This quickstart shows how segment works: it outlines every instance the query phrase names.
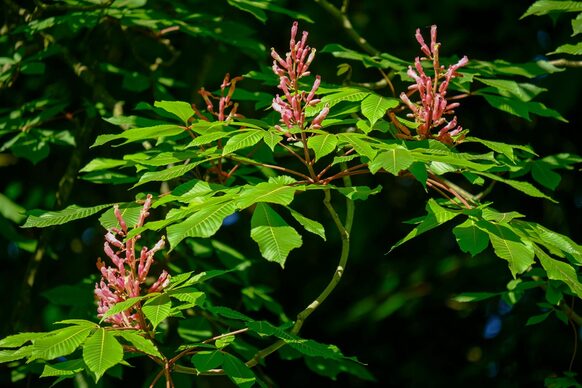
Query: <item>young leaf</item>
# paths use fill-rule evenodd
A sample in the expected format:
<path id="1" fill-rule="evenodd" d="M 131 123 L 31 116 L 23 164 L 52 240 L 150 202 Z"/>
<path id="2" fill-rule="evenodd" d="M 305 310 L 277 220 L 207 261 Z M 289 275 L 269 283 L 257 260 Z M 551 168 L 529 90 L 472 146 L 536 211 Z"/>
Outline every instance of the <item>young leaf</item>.
<path id="1" fill-rule="evenodd" d="M 393 149 L 379 153 L 368 165 L 371 173 L 374 174 L 381 168 L 390 173 L 397 176 L 402 171 L 410 167 L 414 161 L 410 151 L 402 146 L 396 146 Z"/>
<path id="2" fill-rule="evenodd" d="M 234 335 L 226 335 L 228 336 L 221 337 L 215 340 L 215 345 L 217 349 L 222 349 L 226 347 L 232 343 L 236 338 Z"/>
<path id="3" fill-rule="evenodd" d="M 265 131 L 261 129 L 253 129 L 244 131 L 230 138 L 224 147 L 222 154 L 225 155 L 232 153 L 240 149 L 256 145 L 263 138 Z"/>
<path id="4" fill-rule="evenodd" d="M 171 311 L 171 302 L 170 297 L 166 294 L 163 294 L 151 299 L 144 303 L 142 310 L 147 319 L 151 322 L 155 330 L 158 325 L 161 322 L 169 316 Z"/>
<path id="5" fill-rule="evenodd" d="M 253 386 L 256 380 L 255 376 L 251 369 L 243 362 L 236 357 L 228 353 L 223 353 L 223 368 L 228 377 L 238 386 L 244 388 L 249 388 Z"/>
<path id="6" fill-rule="evenodd" d="M 74 351 L 82 344 L 93 329 L 93 328 L 85 326 L 72 326 L 50 332 L 46 336 L 33 340 L 33 351 L 30 360 L 40 359 L 47 360 L 51 360 L 59 357 L 68 355 Z"/>
<path id="7" fill-rule="evenodd" d="M 322 224 L 314 220 L 308 218 L 304 216 L 298 212 L 288 207 L 287 208 L 290 212 L 291 216 L 303 226 L 307 231 L 317 235 L 321 237 L 325 241 L 326 239 L 325 234 L 325 230 Z"/>
<path id="8" fill-rule="evenodd" d="M 385 97 L 375 94 L 369 94 L 361 103 L 361 109 L 362 113 L 370 122 L 370 127 L 374 127 L 375 123 L 385 115 L 387 110 L 395 107 L 399 105 L 399 100 L 395 98 L 391 98 Z"/>
<path id="9" fill-rule="evenodd" d="M 475 221 L 470 218 L 458 225 L 453 230 L 454 235 L 455 233 L 457 243 L 463 252 L 470 253 L 473 257 L 488 247 L 489 240 L 488 235 L 476 226 Z"/>
<path id="10" fill-rule="evenodd" d="M 102 377 L 106 370 L 121 362 L 123 358 L 123 348 L 115 338 L 113 333 L 103 328 L 101 328 L 95 331 L 92 336 L 88 338 L 83 348 L 83 359 L 88 368 L 95 374 L 96 382 Z"/>
<path id="11" fill-rule="evenodd" d="M 279 263 L 284 268 L 285 261 L 290 251 L 302 245 L 302 239 L 295 229 L 291 227 L 273 210 L 267 204 L 259 203 L 255 209 L 251 221 L 251 238 L 258 243 L 262 255 L 265 259 Z"/>
<path id="12" fill-rule="evenodd" d="M 215 350 L 217 351 L 200 351 L 192 356 L 191 360 L 194 365 L 199 371 L 204 372 L 208 371 L 208 370 L 220 367 L 223 363 L 224 357 L 221 351 Z"/>
<path id="13" fill-rule="evenodd" d="M 76 205 L 71 205 L 64 209 L 59 211 L 51 211 L 35 210 L 29 211 L 29 216 L 22 228 L 35 227 L 44 227 L 63 224 L 71 221 L 88 217 L 104 209 L 112 206 L 114 204 L 105 204 L 87 208 L 83 208 Z"/>
<path id="14" fill-rule="evenodd" d="M 178 243 L 187 237 L 209 237 L 215 234 L 221 226 L 224 219 L 236 211 L 236 207 L 232 199 L 227 201 L 205 207 L 198 211 L 182 222 L 172 225 L 167 228 L 167 237 L 172 249 L 176 247 Z"/>
<path id="15" fill-rule="evenodd" d="M 237 207 L 240 209 L 244 209 L 256 203 L 266 202 L 284 205 L 290 204 L 293 200 L 295 192 L 298 188 L 295 186 L 289 186 L 284 183 L 263 182 L 253 186 L 245 186 L 240 194 L 239 200 L 237 202 Z"/>
<path id="16" fill-rule="evenodd" d="M 184 124 L 188 125 L 188 121 L 195 113 L 190 103 L 179 101 L 156 101 L 154 104 L 155 107 L 160 108 L 176 116 L 182 120 Z"/>
<path id="17" fill-rule="evenodd" d="M 114 315 L 131 308 L 137 303 L 142 300 L 148 296 L 139 296 L 137 297 L 129 298 L 121 302 L 117 303 L 112 307 L 104 313 L 103 317 L 101 318 L 101 322 L 110 316 Z"/>
<path id="18" fill-rule="evenodd" d="M 315 156 L 315 160 L 317 160 L 328 154 L 332 153 L 336 148 L 338 141 L 336 135 L 329 133 L 324 134 L 318 134 L 313 136 L 308 139 L 307 143 L 309 148 L 313 149 Z"/>

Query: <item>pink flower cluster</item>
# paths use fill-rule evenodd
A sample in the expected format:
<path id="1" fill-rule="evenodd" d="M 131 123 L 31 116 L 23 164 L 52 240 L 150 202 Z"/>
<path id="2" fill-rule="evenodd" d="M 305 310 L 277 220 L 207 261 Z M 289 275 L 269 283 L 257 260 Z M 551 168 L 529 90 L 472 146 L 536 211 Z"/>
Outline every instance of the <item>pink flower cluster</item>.
<path id="1" fill-rule="evenodd" d="M 244 78 L 240 76 L 230 79 L 230 74 L 227 73 L 221 85 L 221 96 L 216 96 L 202 87 L 198 92 L 203 98 L 207 106 L 208 112 L 217 117 L 218 121 L 228 121 L 234 117 L 238 117 L 237 111 L 238 107 L 238 103 L 233 103 L 231 99 L 236 87 L 237 82 Z M 218 111 L 215 113 L 213 100 L 211 99 L 218 100 Z M 226 108 L 231 108 L 227 116 L 226 112 Z M 228 91 L 225 90 L 228 86 Z"/>
<path id="2" fill-rule="evenodd" d="M 114 265 L 108 266 L 99 258 L 96 264 L 102 275 L 100 282 L 95 285 L 95 293 L 98 303 L 98 317 L 102 317 L 112 306 L 127 299 L 149 293 L 158 292 L 165 288 L 169 283 L 170 275 L 164 270 L 155 282 L 149 287 L 144 286 L 154 258 L 155 253 L 164 247 L 166 240 L 162 237 L 151 250 L 144 246 L 141 250 L 139 259 L 136 258 L 135 249 L 136 242 L 141 236 L 137 235 L 122 242 L 128 232 L 128 227 L 117 205 L 115 205 L 114 212 L 120 228 L 114 228 L 105 235 L 104 252 L 111 260 Z M 136 307 L 131 308 L 104 319 L 116 327 L 122 327 L 141 328 L 139 316 Z M 141 211 L 135 228 L 141 227 L 148 216 L 152 201 L 152 196 L 148 195 Z"/>
<path id="3" fill-rule="evenodd" d="M 298 90 L 298 83 L 299 79 L 310 74 L 309 67 L 315 56 L 317 50 L 306 45 L 308 32 L 304 31 L 301 40 L 297 42 L 296 37 L 298 30 L 298 23 L 294 22 L 291 29 L 290 50 L 286 55 L 284 60 L 272 47 L 271 54 L 274 60 L 272 69 L 274 73 L 279 76 L 280 81 L 278 87 L 283 93 L 283 98 L 278 95 L 273 99 L 272 108 L 281 115 L 281 121 L 288 129 L 295 127 L 302 129 L 306 128 L 306 121 L 304 109 L 308 106 L 314 106 L 321 101 L 314 97 L 321 82 L 321 77 L 317 75 L 310 92 L 302 91 Z M 308 128 L 313 129 L 321 128 L 321 124 L 329 112 L 329 106 L 325 106 L 311 122 Z M 283 132 L 286 132 L 278 124 L 276 128 Z"/>
<path id="4" fill-rule="evenodd" d="M 437 36 L 437 25 L 432 25 L 431 30 L 431 40 L 430 47 L 426 44 L 418 28 L 415 35 L 422 51 L 427 57 L 416 57 L 414 69 L 410 66 L 407 73 L 416 82 L 408 88 L 413 92 L 419 91 L 420 103 L 413 103 L 408 96 L 412 93 L 401 93 L 400 98 L 409 108 L 413 112 L 407 116 L 414 118 L 419 125 L 417 129 L 418 136 L 423 139 L 434 137 L 432 130 L 438 129 L 436 139 L 448 144 L 453 144 L 453 137 L 462 131 L 462 127 L 457 125 L 457 119 L 455 115 L 449 122 L 444 116 L 454 114 L 454 109 L 460 105 L 456 102 L 450 104 L 446 98 L 447 90 L 452 79 L 458 76 L 457 70 L 468 63 L 468 58 L 465 56 L 455 64 L 449 66 L 446 70 L 439 62 L 439 49 L 441 44 L 436 42 Z M 431 61 L 435 76 L 430 78 L 425 72 L 422 65 L 422 61 Z"/>

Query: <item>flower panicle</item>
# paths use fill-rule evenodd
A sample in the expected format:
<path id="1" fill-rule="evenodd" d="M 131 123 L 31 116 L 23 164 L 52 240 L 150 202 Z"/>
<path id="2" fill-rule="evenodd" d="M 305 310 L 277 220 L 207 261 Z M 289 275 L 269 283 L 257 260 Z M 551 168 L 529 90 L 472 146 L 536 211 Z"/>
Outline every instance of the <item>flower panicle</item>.
<path id="1" fill-rule="evenodd" d="M 150 250 L 145 246 L 141 249 L 138 260 L 135 254 L 135 242 L 141 238 L 140 234 L 127 238 L 128 227 L 118 206 L 114 205 L 114 213 L 120 228 L 113 228 L 105 234 L 104 252 L 114 265 L 109 266 L 99 258 L 96 263 L 102 279 L 95 285 L 95 294 L 98 306 L 97 311 L 100 319 L 112 306 L 127 299 L 149 293 L 162 291 L 169 283 L 171 277 L 164 269 L 154 283 L 148 288 L 146 284 L 148 275 L 154 260 L 155 253 L 163 249 L 165 245 L 165 240 L 163 236 Z M 141 328 L 138 311 L 134 307 L 110 316 L 104 319 L 116 327 Z M 152 196 L 148 195 L 142 208 L 135 229 L 143 226 L 147 217 L 152 203 Z"/>
<path id="2" fill-rule="evenodd" d="M 272 70 L 279 78 L 278 88 L 282 91 L 282 95 L 277 94 L 273 100 L 272 108 L 281 115 L 280 121 L 288 129 L 295 127 L 302 129 L 308 128 L 313 129 L 321 128 L 321 123 L 330 110 L 326 105 L 311 122 L 306 122 L 305 107 L 317 105 L 321 100 L 315 97 L 321 82 L 321 77 L 316 75 L 314 83 L 309 91 L 299 90 L 299 79 L 311 74 L 309 68 L 316 55 L 316 49 L 307 45 L 308 32 L 302 32 L 301 39 L 297 41 L 298 27 L 297 20 L 292 24 L 289 45 L 289 49 L 284 58 L 272 47 L 271 52 L 273 60 Z M 287 135 L 290 140 L 294 138 L 279 125 L 274 126 Z"/>
<path id="3" fill-rule="evenodd" d="M 198 92 L 202 97 L 206 105 L 206 108 L 209 113 L 216 117 L 218 121 L 229 121 L 236 117 L 243 117 L 237 113 L 239 104 L 232 101 L 232 97 L 235 91 L 237 83 L 243 79 L 243 77 L 239 76 L 231 78 L 229 73 L 227 72 L 220 87 L 220 96 L 214 95 L 212 92 L 208 91 L 203 87 L 198 90 Z M 206 118 L 197 112 L 198 116 L 206 121 Z M 215 109 L 215 102 L 212 101 L 218 101 L 218 109 Z"/>
<path id="4" fill-rule="evenodd" d="M 459 76 L 458 69 L 468 64 L 468 58 L 465 56 L 456 63 L 446 68 L 439 63 L 439 52 L 441 44 L 437 40 L 437 25 L 432 25 L 430 31 L 430 45 L 425 42 L 420 29 L 416 30 L 415 37 L 425 57 L 415 57 L 414 66 L 409 66 L 407 73 L 415 82 L 408 87 L 409 93 L 401 93 L 400 99 L 410 110 L 408 117 L 414 118 L 418 124 L 417 133 L 421 139 L 434 138 L 436 129 L 436 139 L 448 144 L 452 144 L 456 141 L 452 138 L 462 132 L 462 127 L 458 125 L 456 116 L 449 120 L 446 116 L 453 115 L 455 109 L 461 105 L 457 102 L 449 103 L 446 97 L 448 88 L 452 79 Z M 422 64 L 423 61 L 431 62 L 434 73 L 433 77 L 427 75 Z M 413 103 L 409 97 L 417 91 L 421 100 Z M 406 136 L 404 133 L 399 135 Z"/>

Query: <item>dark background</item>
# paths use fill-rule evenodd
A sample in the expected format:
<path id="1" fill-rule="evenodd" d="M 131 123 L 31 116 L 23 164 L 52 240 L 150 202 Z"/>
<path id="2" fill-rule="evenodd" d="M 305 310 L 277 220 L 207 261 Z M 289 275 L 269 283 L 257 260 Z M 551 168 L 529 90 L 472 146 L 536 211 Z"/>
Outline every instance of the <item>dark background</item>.
<path id="1" fill-rule="evenodd" d="M 568 370 L 577 337 L 572 328 L 552 318 L 536 326 L 525 326 L 528 317 L 542 312 L 536 303 L 543 300 L 543 290 L 532 290 L 514 307 L 495 299 L 475 304 L 459 304 L 450 299 L 461 292 L 504 291 L 511 276 L 505 263 L 493 256 L 490 249 L 474 258 L 460 252 L 447 224 L 387 254 L 389 248 L 412 228 L 401 222 L 423 214 L 427 196 L 419 183 L 385 176 L 354 179 L 356 184 L 384 185 L 384 191 L 357 206 L 350 262 L 341 283 L 331 298 L 305 323 L 302 336 L 338 345 L 345 355 L 355 356 L 367 365 L 378 383 L 365 382 L 341 373 L 336 383 L 310 372 L 302 361 L 282 361 L 276 356 L 268 358 L 265 372 L 282 387 L 313 386 L 508 387 L 541 386 L 544 378 Z M 150 102 L 168 96 L 202 105 L 196 91 L 199 87 L 216 88 L 227 71 L 236 76 L 271 63 L 268 48 L 286 49 L 292 17 L 272 13 L 264 24 L 222 1 L 208 3 L 192 2 L 193 12 L 209 13 L 250 27 L 254 39 L 263 43 L 267 50 L 262 55 L 202 36 L 172 33 L 165 36 L 181 54 L 172 65 L 162 69 L 163 75 L 179 81 L 181 85 L 160 90 L 154 86 L 139 91 L 123 88 L 120 76 L 102 70 L 98 63 L 111 63 L 151 78 L 156 76 L 144 64 L 156 55 L 169 56 L 151 35 L 136 27 L 122 28 L 119 22 L 110 19 L 77 34 L 60 36 L 60 42 L 92 69 L 100 83 L 115 100 L 123 100 L 126 115 L 140 101 Z M 355 29 L 379 50 L 410 61 L 420 53 L 414 37 L 415 28 L 438 24 L 442 56 L 465 55 L 472 59 L 524 62 L 540 58 L 570 38 L 570 18 L 531 17 L 518 21 L 532 1 L 429 1 L 411 0 L 398 2 L 353 1 L 348 12 Z M 0 291 L 5 297 L 0 308 L 4 336 L 17 330 L 48 330 L 49 322 L 69 315 L 69 309 L 50 302 L 40 294 L 60 284 L 75 284 L 95 273 L 94 261 L 100 254 L 102 229 L 94 217 L 55 228 L 47 235 L 49 251 L 41 263 L 32 295 L 24 310 L 13 312 L 20 297 L 21 284 L 32 254 L 16 244 L 6 225 L 0 240 Z M 535 116 L 530 122 L 496 111 L 478 96 L 466 100 L 458 111 L 460 122 L 477 137 L 517 144 L 530 144 L 538 154 L 579 153 L 581 71 L 572 69 L 532 81 L 549 89 L 540 99 L 571 121 L 567 124 Z M 335 268 L 340 245 L 318 197 L 306 193 L 297 199 L 298 209 L 328 225 L 328 244 L 313 236 L 304 236 L 304 246 L 290 255 L 284 272 L 271 263 L 259 263 L 252 277 L 272 290 L 291 318 L 321 291 Z M 23 76 L 0 90 L 0 103 L 5 113 L 36 97 L 54 95 L 69 101 L 66 112 L 74 112 L 81 125 L 92 125 L 88 145 L 99 134 L 114 128 L 103 121 L 91 118 L 85 106 L 101 100 L 92 86 L 79 80 L 59 55 L 47 59 L 43 77 Z M 35 165 L 22 157 L 0 167 L 0 192 L 25 209 L 56 207 L 55 196 L 72 154 L 71 148 L 53 145 L 49 156 Z M 582 242 L 582 188 L 576 171 L 567 171 L 554 196 L 560 204 L 524 196 L 498 185 L 489 197 L 500 211 L 516 210 L 550 228 Z M 300 22 L 300 28 L 310 31 L 310 45 L 319 49 L 332 42 L 358 50 L 334 19 L 314 2 L 288 2 L 284 6 L 309 16 L 315 23 Z M 77 180 L 65 204 L 92 205 L 133 199 L 127 185 L 105 186 Z M 243 215 L 239 223 L 220 231 L 216 238 L 229 242 L 249 256 L 258 255 L 257 249 L 246 240 L 249 216 Z M 320 52 L 311 68 L 326 82 L 342 83 L 336 73 L 337 65 L 345 61 Z M 97 156 L 123 154 L 123 148 L 86 150 L 81 143 L 81 166 Z M 353 81 L 378 81 L 380 74 L 353 61 Z M 125 376 L 123 385 L 142 386 L 143 373 L 138 367 Z M 0 43 L 7 51 L 21 37 L 4 33 Z M 43 231 L 15 229 L 22 238 L 39 239 Z M 229 386 L 224 379 L 200 379 L 200 386 Z M 8 26 L 19 18 L 9 7 L 1 18 Z M 59 118 L 52 123 L 55 128 L 77 128 L 75 123 Z M 179 2 L 151 2 L 150 7 L 170 8 Z M 2 365 L 0 382 L 6 386 L 9 371 Z M 252 116 L 253 104 L 243 103 L 240 111 Z M 573 372 L 582 370 L 579 356 L 573 362 Z M 240 86 L 253 91 L 253 80 Z M 31 11 L 35 7 L 25 2 L 21 6 Z M 106 383 L 116 385 L 120 382 L 109 378 Z"/>

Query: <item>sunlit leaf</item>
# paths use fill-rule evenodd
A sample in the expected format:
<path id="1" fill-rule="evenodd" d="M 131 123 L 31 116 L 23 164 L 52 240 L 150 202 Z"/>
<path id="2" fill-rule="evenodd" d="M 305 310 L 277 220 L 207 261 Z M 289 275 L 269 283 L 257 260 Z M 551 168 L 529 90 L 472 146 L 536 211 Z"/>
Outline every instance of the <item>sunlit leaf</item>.
<path id="1" fill-rule="evenodd" d="M 95 380 L 98 381 L 108 369 L 121 362 L 123 358 L 123 348 L 115 338 L 111 332 L 103 328 L 100 328 L 95 331 L 92 336 L 88 338 L 83 348 L 83 359 L 88 368 L 95 374 Z"/>

